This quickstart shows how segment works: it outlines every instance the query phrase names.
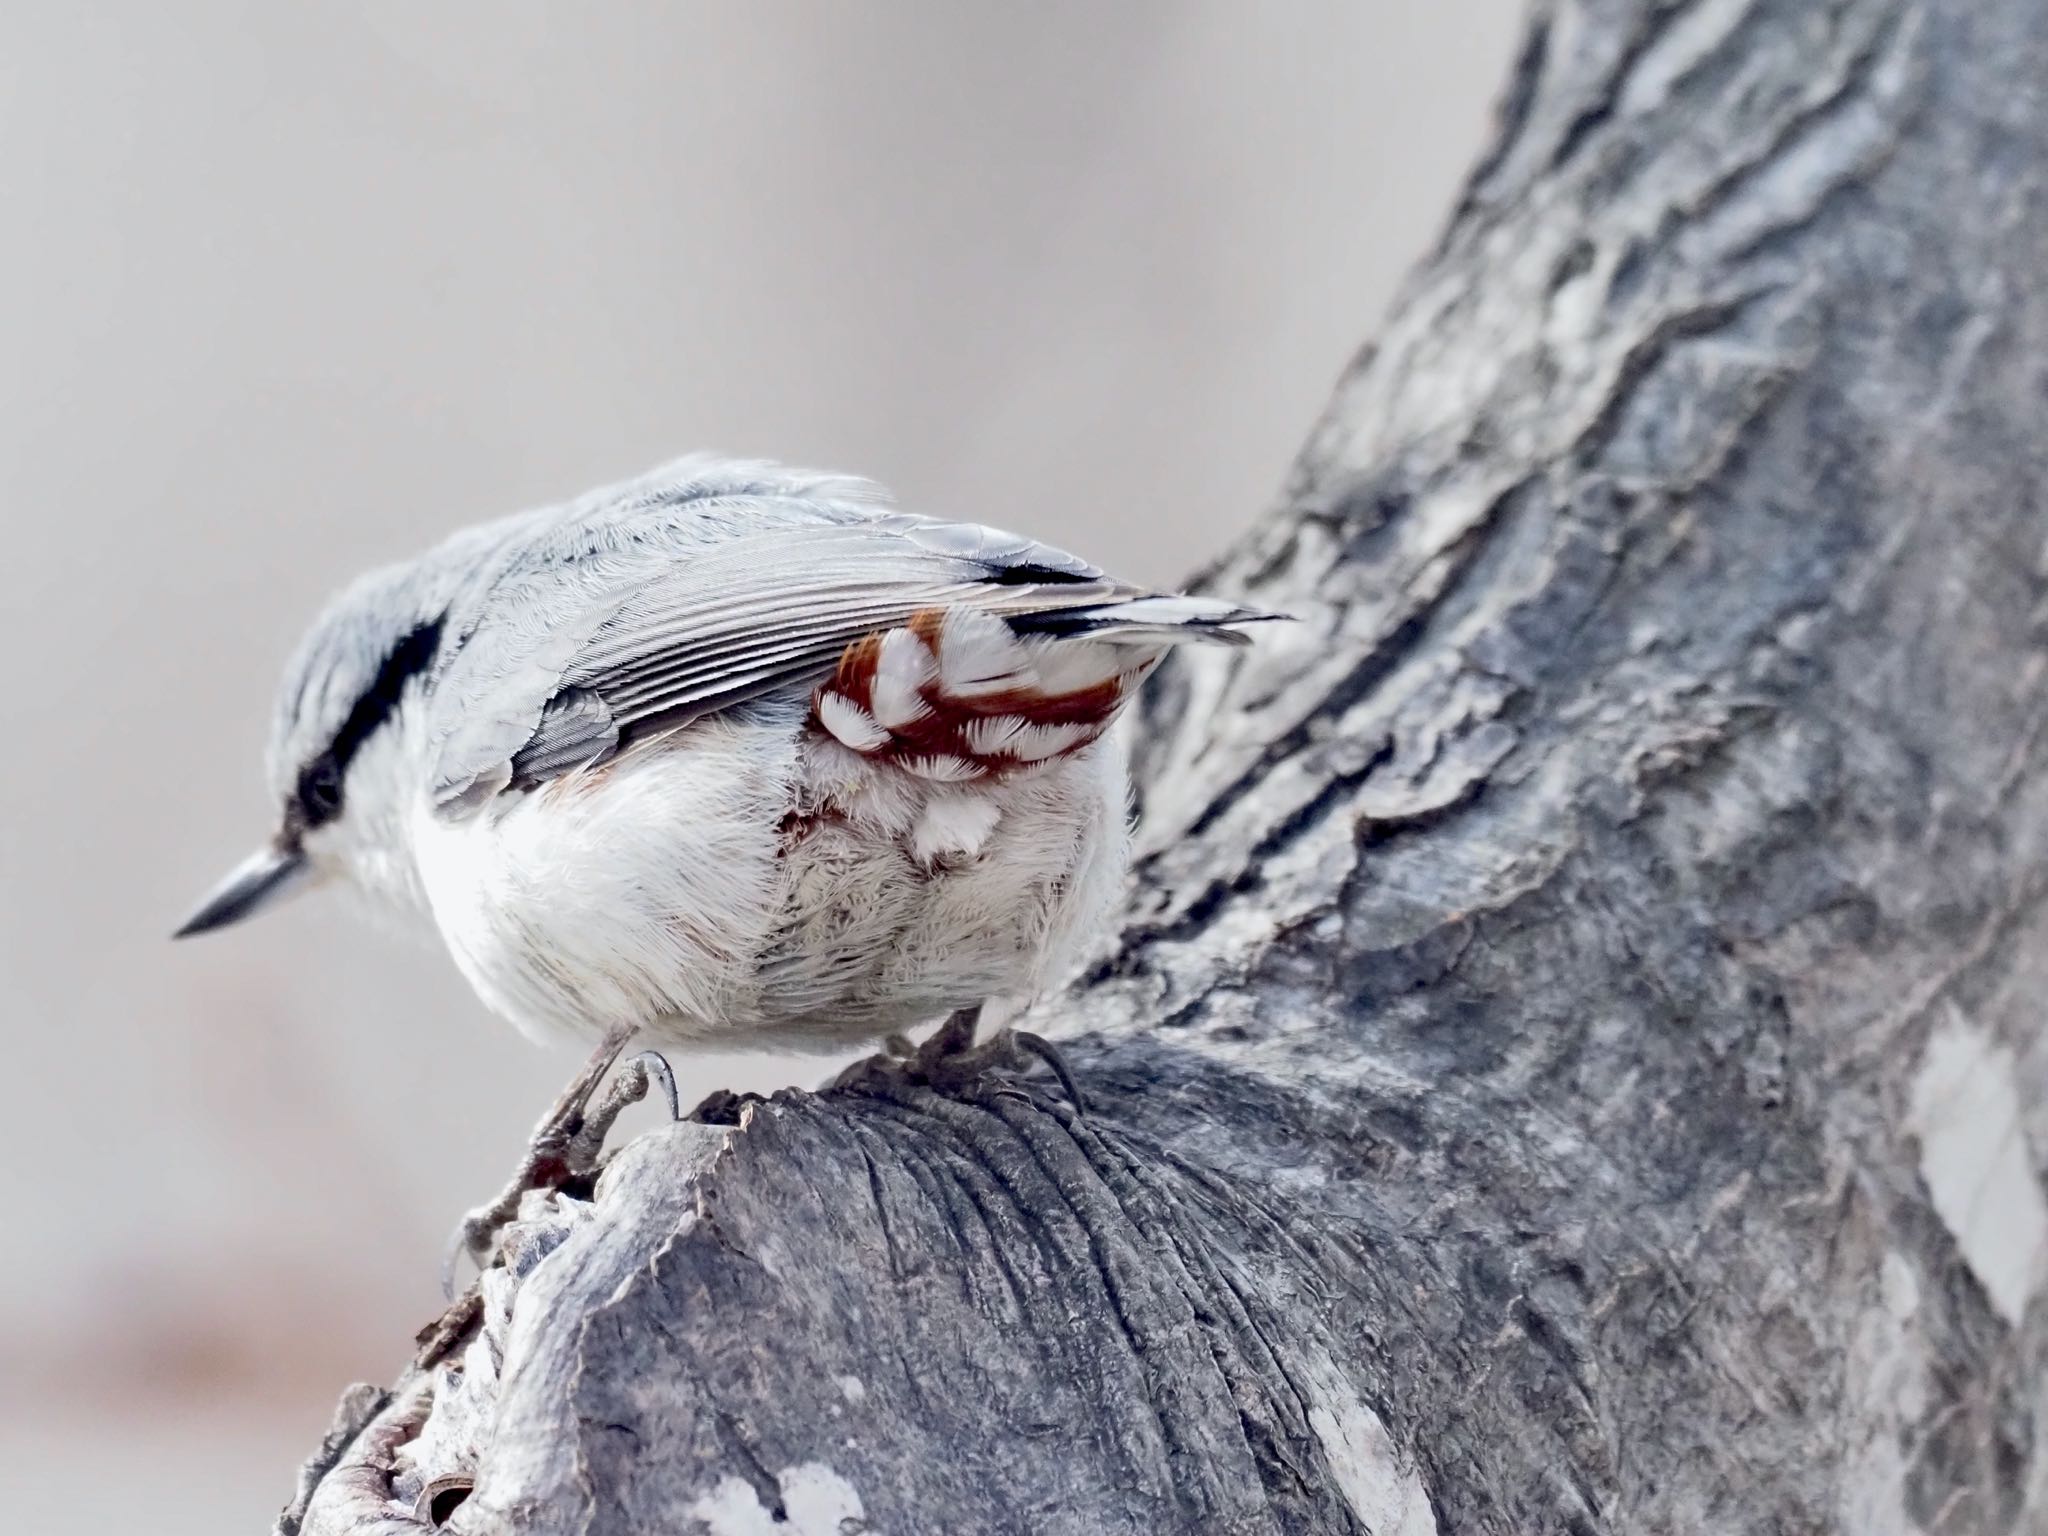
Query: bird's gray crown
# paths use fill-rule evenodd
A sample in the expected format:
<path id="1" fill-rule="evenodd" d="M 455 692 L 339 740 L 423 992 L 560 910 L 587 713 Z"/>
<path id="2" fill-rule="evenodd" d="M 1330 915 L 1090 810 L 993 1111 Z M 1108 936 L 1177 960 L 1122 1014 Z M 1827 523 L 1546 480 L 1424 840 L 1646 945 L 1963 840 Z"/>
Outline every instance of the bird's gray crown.
<path id="1" fill-rule="evenodd" d="M 288 668 L 279 694 L 268 759 L 270 786 L 282 805 L 287 826 L 302 830 L 322 825 L 341 813 L 349 767 L 362 746 L 391 720 L 409 683 L 427 673 L 436 660 L 443 634 L 445 610 L 434 607 L 435 594 L 418 567 L 395 567 L 366 576 L 335 600 L 303 641 Z"/>
<path id="2" fill-rule="evenodd" d="M 328 606 L 293 656 L 280 689 L 268 753 L 268 778 L 288 821 L 305 828 L 333 818 L 345 798 L 347 770 L 357 750 L 389 722 L 413 679 L 430 679 L 488 618 L 508 669 L 523 649 L 521 630 L 547 631 L 583 596 L 607 587 L 626 568 L 661 563 L 692 547 L 715 544 L 738 528 L 774 520 L 774 509 L 807 522 L 838 522 L 872 516 L 888 497 L 869 481 L 697 454 L 558 505 L 521 513 L 463 530 L 414 560 L 373 571 L 348 587 Z M 495 661 L 481 669 L 487 678 L 499 670 Z"/>

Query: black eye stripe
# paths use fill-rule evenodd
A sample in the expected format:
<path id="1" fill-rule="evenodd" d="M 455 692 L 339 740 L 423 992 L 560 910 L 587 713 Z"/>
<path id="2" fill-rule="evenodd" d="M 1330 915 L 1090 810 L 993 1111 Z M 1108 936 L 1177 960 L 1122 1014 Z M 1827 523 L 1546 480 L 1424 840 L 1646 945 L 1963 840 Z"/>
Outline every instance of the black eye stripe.
<path id="1" fill-rule="evenodd" d="M 302 768 L 296 790 L 296 811 L 305 826 L 319 826 L 340 814 L 343 784 L 349 764 L 362 746 L 391 715 L 408 680 L 427 669 L 437 652 L 445 616 L 421 623 L 398 640 L 384 658 L 373 680 L 355 702 L 327 749 Z"/>

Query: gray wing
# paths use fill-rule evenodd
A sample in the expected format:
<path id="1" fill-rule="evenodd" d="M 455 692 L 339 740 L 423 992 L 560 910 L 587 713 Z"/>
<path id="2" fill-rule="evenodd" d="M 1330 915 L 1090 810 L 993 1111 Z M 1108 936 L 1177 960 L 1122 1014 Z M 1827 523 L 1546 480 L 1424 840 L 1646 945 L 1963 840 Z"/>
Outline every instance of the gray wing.
<path id="1" fill-rule="evenodd" d="M 489 608 L 434 691 L 442 744 L 431 795 L 444 812 L 461 813 L 510 785 L 531 785 L 604 760 L 658 731 L 826 675 L 850 643 L 928 608 L 970 604 L 1010 618 L 1083 609 L 1139 593 L 1063 551 L 997 530 L 888 512 L 851 523 L 762 526 L 702 547 L 637 563 L 595 562 L 587 570 L 552 569 L 494 591 Z"/>

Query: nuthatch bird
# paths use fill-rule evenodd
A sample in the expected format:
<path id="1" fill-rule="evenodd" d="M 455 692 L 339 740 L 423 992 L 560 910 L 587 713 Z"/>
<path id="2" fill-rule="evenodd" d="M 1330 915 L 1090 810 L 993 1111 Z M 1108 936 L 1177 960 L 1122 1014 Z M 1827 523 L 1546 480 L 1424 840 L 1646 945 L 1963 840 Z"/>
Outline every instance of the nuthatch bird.
<path id="1" fill-rule="evenodd" d="M 1168 648 L 1187 641 L 1239 642 L 1260 614 L 1214 599 L 1157 593 L 1117 580 L 1070 554 L 1006 532 L 901 513 L 868 481 L 696 456 L 566 504 L 466 529 L 417 559 L 371 573 L 340 594 L 299 648 L 280 691 L 267 761 L 277 820 L 268 844 L 234 871 L 179 931 L 191 935 L 239 921 L 305 887 L 342 882 L 409 919 L 430 919 L 483 1002 L 531 1036 L 597 1039 L 601 1049 L 537 1137 L 577 1130 L 592 1090 L 635 1032 L 655 1045 L 835 1049 L 952 1015 L 931 1069 L 972 1043 L 974 1011 L 987 1000 L 1028 997 L 1054 978 L 1107 912 L 1128 862 L 1127 785 L 1116 720 Z"/>

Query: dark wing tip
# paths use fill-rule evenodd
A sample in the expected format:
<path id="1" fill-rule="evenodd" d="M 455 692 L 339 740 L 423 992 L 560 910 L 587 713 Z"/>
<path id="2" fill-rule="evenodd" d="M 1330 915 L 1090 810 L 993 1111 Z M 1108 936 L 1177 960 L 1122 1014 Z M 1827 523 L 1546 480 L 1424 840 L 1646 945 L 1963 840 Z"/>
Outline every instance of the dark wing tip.
<path id="1" fill-rule="evenodd" d="M 1236 607 L 1212 621 L 1219 626 L 1228 626 L 1274 622 L 1287 623 L 1299 622 L 1298 616 L 1285 612 L 1244 607 Z"/>

